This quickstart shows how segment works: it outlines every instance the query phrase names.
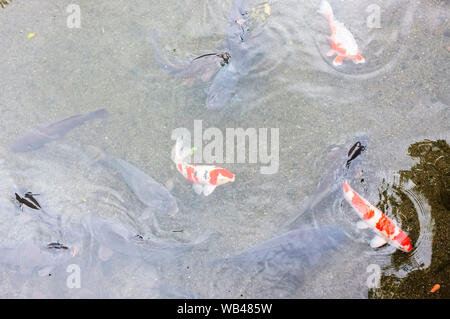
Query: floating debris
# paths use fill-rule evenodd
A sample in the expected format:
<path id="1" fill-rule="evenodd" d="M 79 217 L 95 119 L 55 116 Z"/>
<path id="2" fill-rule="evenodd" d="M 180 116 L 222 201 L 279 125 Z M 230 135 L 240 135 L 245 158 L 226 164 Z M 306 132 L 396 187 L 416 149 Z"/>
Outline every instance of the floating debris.
<path id="1" fill-rule="evenodd" d="M 440 285 L 439 284 L 435 284 L 431 290 L 430 289 L 430 293 L 433 293 L 439 290 L 440 289 Z"/>

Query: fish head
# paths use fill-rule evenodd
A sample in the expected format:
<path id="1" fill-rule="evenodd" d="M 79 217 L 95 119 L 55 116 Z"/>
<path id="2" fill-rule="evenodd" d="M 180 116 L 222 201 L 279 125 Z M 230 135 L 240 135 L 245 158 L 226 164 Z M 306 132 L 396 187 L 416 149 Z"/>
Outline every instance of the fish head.
<path id="1" fill-rule="evenodd" d="M 235 175 L 231 172 L 225 169 L 221 168 L 214 168 L 210 173 L 211 180 L 211 184 L 216 185 L 222 185 L 226 184 L 230 182 L 234 182 L 235 180 Z"/>
<path id="2" fill-rule="evenodd" d="M 400 231 L 400 232 L 392 241 L 393 246 L 405 252 L 409 252 L 412 250 L 412 246 L 409 238 L 406 234 L 406 233 L 401 230 Z"/>

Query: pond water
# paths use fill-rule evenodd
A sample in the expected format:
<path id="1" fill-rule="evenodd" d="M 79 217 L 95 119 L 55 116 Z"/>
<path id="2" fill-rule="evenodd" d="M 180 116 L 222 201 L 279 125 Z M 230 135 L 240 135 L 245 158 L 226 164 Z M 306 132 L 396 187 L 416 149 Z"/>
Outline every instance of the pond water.
<path id="1" fill-rule="evenodd" d="M 329 52 L 330 23 L 318 11 L 322 1 L 275 0 L 266 2 L 236 0 L 68 1 L 52 2 L 13 0 L 0 9 L 1 94 L 0 177 L 0 296 L 10 298 L 317 298 L 450 297 L 449 232 L 450 124 L 449 97 L 450 11 L 446 1 L 361 0 L 329 1 L 336 20 L 342 22 L 353 35 L 365 62 L 356 64 L 350 58 L 335 66 Z M 255 129 L 259 143 L 256 164 L 247 155 L 242 162 L 229 153 L 243 149 L 218 146 L 232 160 L 216 164 L 206 160 L 198 165 L 219 165 L 234 174 L 234 180 L 216 188 L 207 196 L 196 194 L 190 181 L 177 171 L 180 163 L 173 160 L 174 134 L 182 129 L 192 133 L 191 153 L 205 155 L 208 136 L 201 145 L 195 142 L 209 128 L 226 140 L 230 129 Z M 358 216 L 343 196 L 342 184 L 346 179 L 359 194 L 393 220 L 411 238 L 412 250 L 406 253 L 390 245 L 371 248 L 372 230 L 357 228 Z M 266 147 L 275 169 L 262 175 L 268 164 L 260 154 Z M 349 149 L 358 142 L 364 147 L 349 163 Z M 440 284 L 440 291 L 428 293 L 435 284 Z M 253 149 L 250 138 L 243 151 Z M 30 207 L 33 198 L 41 207 Z"/>

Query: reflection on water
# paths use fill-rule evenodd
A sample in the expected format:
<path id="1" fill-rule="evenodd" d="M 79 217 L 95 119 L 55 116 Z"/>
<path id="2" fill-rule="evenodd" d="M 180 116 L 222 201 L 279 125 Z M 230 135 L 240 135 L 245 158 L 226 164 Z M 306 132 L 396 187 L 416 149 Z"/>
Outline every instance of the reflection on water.
<path id="1" fill-rule="evenodd" d="M 199 1 L 195 0 L 136 2 L 119 0 L 83 3 L 81 29 L 67 29 L 65 5 L 34 1 L 12 1 L 1 13 L 2 24 L 0 73 L 4 84 L 0 100 L 2 127 L 0 143 L 0 297 L 139 297 L 143 298 L 262 297 L 308 298 L 427 297 L 448 297 L 449 165 L 448 46 L 448 11 L 440 4 L 393 0 L 329 1 L 337 18 L 352 32 L 366 61 L 362 64 L 345 63 L 335 67 L 328 55 L 330 30 L 327 20 L 317 12 L 320 1 Z M 170 158 L 172 130 L 182 127 L 191 129 L 195 120 L 225 132 L 226 128 L 280 128 L 279 173 L 270 175 L 259 175 L 259 163 L 227 163 L 223 166 L 236 174 L 236 181 L 206 197 L 197 195 L 179 173 Z M 341 188 L 344 179 L 400 226 L 412 240 L 413 252 L 405 253 L 387 245 L 374 250 L 369 244 L 374 232 L 355 227 L 359 218 L 344 200 Z M 381 288 L 372 290 L 367 283 L 369 266 L 376 264 L 382 268 Z M 81 269 L 81 289 L 69 289 L 67 266 L 76 265 Z M 17 203 L 16 193 L 24 199 L 29 191 L 39 203 L 40 209 Z M 381 16 L 380 29 L 367 21 L 377 9 L 379 5 Z M 76 114 L 86 114 L 70 122 L 55 122 Z M 359 154 L 349 151 L 358 142 L 365 147 Z M 442 286 L 433 296 L 427 292 L 436 282 Z M 410 144 L 409 154 L 420 162 L 412 163 L 405 151 Z M 159 42 L 152 40 L 152 30 L 158 30 Z M 110 116 L 90 111 L 106 109 Z"/>
<path id="2" fill-rule="evenodd" d="M 436 284 L 440 284 L 442 288 L 438 293 L 448 297 L 449 289 L 447 284 L 450 273 L 449 260 L 449 220 L 448 215 L 450 211 L 448 207 L 449 193 L 448 184 L 450 180 L 450 148 L 446 141 L 442 140 L 432 141 L 427 140 L 410 145 L 408 151 L 409 155 L 419 160 L 410 170 L 400 170 L 399 185 L 393 187 L 393 194 L 389 194 L 386 190 L 382 193 L 384 207 L 390 207 L 396 215 L 412 236 L 415 246 L 413 254 L 408 258 L 400 254 L 393 254 L 392 266 L 385 272 L 380 290 L 371 292 L 374 297 L 386 297 L 421 298 L 430 297 L 429 290 Z"/>

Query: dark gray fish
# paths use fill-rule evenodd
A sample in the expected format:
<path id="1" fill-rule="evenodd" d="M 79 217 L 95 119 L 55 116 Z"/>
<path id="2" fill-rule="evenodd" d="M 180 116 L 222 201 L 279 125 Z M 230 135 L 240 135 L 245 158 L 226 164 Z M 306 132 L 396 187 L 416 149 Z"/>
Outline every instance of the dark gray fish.
<path id="1" fill-rule="evenodd" d="M 157 182 L 151 177 L 131 164 L 121 159 L 111 157 L 103 160 L 119 172 L 126 183 L 131 189 L 142 203 L 149 207 L 156 212 L 166 214 L 172 215 L 178 212 L 178 207 L 175 199 L 166 188 Z"/>
<path id="2" fill-rule="evenodd" d="M 222 66 L 227 65 L 231 55 L 227 52 L 214 52 L 201 55 L 189 61 L 185 61 L 173 63 L 162 55 L 160 48 L 157 32 L 153 29 L 152 34 L 152 39 L 154 50 L 154 57 L 159 66 L 173 75 L 182 78 L 192 80 L 200 80 L 204 82 L 209 82 Z"/>
<path id="3" fill-rule="evenodd" d="M 213 81 L 212 85 L 209 87 L 206 102 L 206 108 L 210 110 L 217 110 L 222 108 L 229 102 L 235 91 L 235 89 L 239 81 L 240 76 L 239 72 L 235 69 L 234 65 L 234 61 L 231 61 L 230 64 L 221 69 L 216 76 Z"/>
<path id="4" fill-rule="evenodd" d="M 229 259 L 221 259 L 211 264 L 218 267 L 222 275 L 228 270 L 231 278 L 226 279 L 236 285 L 243 284 L 247 281 L 250 287 L 241 287 L 244 291 L 256 290 L 259 297 L 267 297 L 275 291 L 279 291 L 292 298 L 294 293 L 300 289 L 304 282 L 319 268 L 324 268 L 328 266 L 327 262 L 333 255 L 338 253 L 339 249 L 352 241 L 341 228 L 334 226 L 323 226 L 319 228 L 303 228 L 288 232 L 251 248 Z"/>
<path id="5" fill-rule="evenodd" d="M 33 196 L 38 194 L 32 194 L 31 192 L 27 192 L 22 198 L 19 194 L 15 193 L 15 198 L 17 202 L 18 202 L 20 207 L 23 205 L 27 205 L 26 206 L 35 210 L 37 210 L 41 209 L 41 206 L 40 205 Z"/>
<path id="6" fill-rule="evenodd" d="M 62 249 L 66 250 L 70 248 L 58 242 L 52 242 L 54 243 L 49 243 L 47 246 L 47 248 L 52 249 Z"/>
<path id="7" fill-rule="evenodd" d="M 249 33 L 247 0 L 235 0 L 231 9 L 225 44 L 231 55 L 231 59 L 229 64 L 221 69 L 216 75 L 207 93 L 206 108 L 210 110 L 217 110 L 223 108 L 229 102 L 233 95 L 238 84 L 240 77 L 245 74 L 248 68 L 250 58 L 248 41 Z"/>
<path id="8" fill-rule="evenodd" d="M 366 134 L 362 134 L 355 137 L 355 139 L 350 143 L 348 147 L 343 147 L 339 149 L 336 158 L 331 167 L 321 180 L 318 185 L 314 193 L 310 197 L 305 208 L 292 220 L 286 224 L 288 229 L 293 229 L 298 227 L 298 220 L 307 212 L 311 210 L 327 198 L 341 187 L 345 179 L 353 176 L 362 160 L 364 152 L 367 148 L 369 142 L 369 138 Z"/>
<path id="9" fill-rule="evenodd" d="M 87 114 L 75 115 L 70 117 L 50 124 L 37 127 L 33 129 L 20 138 L 14 141 L 11 146 L 11 150 L 16 153 L 21 152 L 26 152 L 39 149 L 48 143 L 57 139 L 61 138 L 74 128 L 92 119 L 100 118 L 104 118 L 108 116 L 106 109 L 100 109 Z"/>

